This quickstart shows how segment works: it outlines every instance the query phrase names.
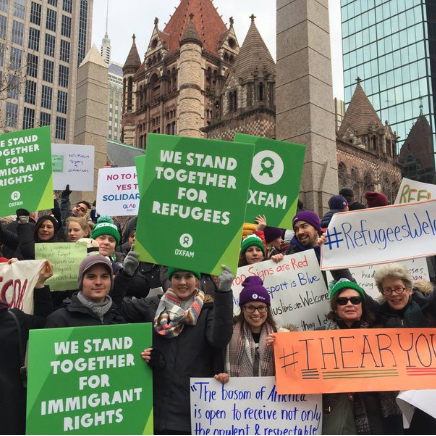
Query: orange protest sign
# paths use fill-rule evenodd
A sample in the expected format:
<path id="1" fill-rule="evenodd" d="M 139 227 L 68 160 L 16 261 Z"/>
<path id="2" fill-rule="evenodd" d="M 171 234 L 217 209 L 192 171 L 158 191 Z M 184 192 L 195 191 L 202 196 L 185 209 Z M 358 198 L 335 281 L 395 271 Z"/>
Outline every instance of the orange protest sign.
<path id="1" fill-rule="evenodd" d="M 277 333 L 274 346 L 277 384 L 278 395 L 293 394 L 311 394 L 326 393 L 436 389 L 436 329 L 352 329 Z"/>

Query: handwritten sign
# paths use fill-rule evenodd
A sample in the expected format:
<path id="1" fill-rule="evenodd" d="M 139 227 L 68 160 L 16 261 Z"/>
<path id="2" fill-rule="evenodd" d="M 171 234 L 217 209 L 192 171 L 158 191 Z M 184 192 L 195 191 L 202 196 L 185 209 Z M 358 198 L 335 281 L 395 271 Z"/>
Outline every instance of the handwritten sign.
<path id="1" fill-rule="evenodd" d="M 405 178 L 403 178 L 402 182 L 399 189 L 395 202 L 395 204 L 400 204 L 430 200 L 435 199 L 436 197 L 436 186 L 432 184 L 428 184 L 412 180 Z"/>
<path id="2" fill-rule="evenodd" d="M 349 270 L 355 280 L 365 291 L 369 295 L 374 298 L 380 297 L 380 293 L 376 285 L 374 278 L 375 274 L 380 266 L 376 265 L 370 265 L 354 268 L 350 268 Z M 427 263 L 425 258 L 415 258 L 417 259 L 404 260 L 400 262 L 408 267 L 414 281 L 421 280 L 430 281 Z M 331 273 L 327 270 L 327 279 L 329 283 L 333 280 Z"/>
<path id="3" fill-rule="evenodd" d="M 292 220 L 296 212 L 299 194 L 306 147 L 302 145 L 259 137 L 236 133 L 234 141 L 256 145 L 252 165 L 249 195 L 244 222 L 254 222 L 256 215 L 264 215 L 268 217 L 268 225 L 283 228 L 292 228 Z"/>
<path id="4" fill-rule="evenodd" d="M 436 254 L 436 200 L 423 202 L 388 206 L 334 214 L 327 231 L 327 242 L 322 246 L 321 270 L 328 270 L 391 262 L 418 257 L 424 257 Z"/>
<path id="5" fill-rule="evenodd" d="M 151 346 L 151 324 L 127 324 L 106 326 L 34 330 L 30 332 L 29 350 L 27 410 L 27 434 L 153 434 L 152 391 L 152 371 L 141 358 L 140 352 Z"/>
<path id="6" fill-rule="evenodd" d="M 61 291 L 77 289 L 77 281 L 80 263 L 87 255 L 87 249 L 85 241 L 75 243 L 43 243 L 35 244 L 35 259 L 49 260 L 54 265 L 54 273 L 52 277 L 45 282 L 50 286 L 51 291 Z"/>
<path id="7" fill-rule="evenodd" d="M 17 208 L 24 208 L 30 211 L 44 210 L 53 208 L 53 184 L 51 160 L 51 149 L 50 126 L 9 133 L 0 136 L 0 216 L 14 215 Z"/>
<path id="8" fill-rule="evenodd" d="M 52 155 L 53 177 L 54 189 L 60 190 L 64 190 L 66 185 L 69 184 L 72 191 L 93 191 L 94 187 L 94 164 L 95 146 L 64 144 L 52 144 Z"/>
<path id="9" fill-rule="evenodd" d="M 153 134 L 148 134 L 146 160 L 141 189 L 144 193 L 141 200 L 137 226 L 135 249 L 140 255 L 141 261 L 165 265 L 176 265 L 181 268 L 217 275 L 222 271 L 221 265 L 225 264 L 236 273 L 248 192 L 254 146 L 250 144 Z M 163 227 L 165 232 L 149 231 Z M 210 236 L 213 235 L 213 251 L 211 247 Z"/>
<path id="10" fill-rule="evenodd" d="M 223 384 L 213 379 L 191 378 L 191 434 L 196 435 L 219 434 L 259 435 L 268 434 L 316 435 L 321 434 L 322 426 L 322 395 L 278 395 L 274 377 L 245 377 L 243 378 L 231 378 L 227 384 Z"/>
<path id="11" fill-rule="evenodd" d="M 17 308 L 28 314 L 33 314 L 34 310 L 34 288 L 38 280 L 39 274 L 43 264 L 43 260 L 30 260 L 15 262 L 10 265 L 6 263 L 0 263 L 0 301 L 6 302 L 10 308 Z"/>
<path id="12" fill-rule="evenodd" d="M 139 193 L 136 167 L 104 168 L 99 170 L 97 192 L 97 198 L 96 207 L 99 214 L 109 216 L 136 216 L 138 213 L 140 196 Z"/>
<path id="13" fill-rule="evenodd" d="M 271 309 L 275 320 L 280 327 L 290 324 L 297 326 L 302 330 L 310 330 L 325 325 L 325 316 L 329 311 L 329 296 L 314 250 L 308 250 L 302 253 L 286 256 L 279 264 L 270 260 L 239 268 L 232 286 L 234 303 L 234 313 L 239 314 L 239 295 L 243 288 L 242 284 L 247 277 L 256 275 L 262 279 L 271 299 Z"/>
<path id="14" fill-rule="evenodd" d="M 303 332 L 277 333 L 274 346 L 278 394 L 296 394 L 304 392 L 309 394 L 350 392 L 351 385 L 353 392 L 392 391 L 414 389 L 436 389 L 436 337 L 434 329 L 352 329 Z"/>

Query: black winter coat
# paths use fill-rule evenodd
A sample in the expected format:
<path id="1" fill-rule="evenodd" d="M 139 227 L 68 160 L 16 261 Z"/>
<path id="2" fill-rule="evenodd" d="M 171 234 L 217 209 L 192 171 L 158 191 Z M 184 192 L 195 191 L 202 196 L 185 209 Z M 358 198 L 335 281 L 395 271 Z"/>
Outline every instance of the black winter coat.
<path id="1" fill-rule="evenodd" d="M 66 306 L 59 309 L 52 313 L 47 319 L 45 328 L 76 327 L 121 324 L 125 323 L 124 318 L 119 313 L 115 304 L 113 302 L 111 309 L 103 316 L 103 323 L 98 316 L 88 308 L 83 305 L 79 300 L 76 292 L 66 304 Z"/>
<path id="2" fill-rule="evenodd" d="M 0 424 L 0 434 L 25 434 L 26 410 L 26 390 L 23 386 L 20 371 L 22 364 L 20 357 L 19 338 L 17 325 L 14 319 L 5 308 L 5 305 L 0 304 Z M 11 309 L 20 321 L 22 345 L 24 351 L 29 335 L 29 330 L 36 328 L 43 328 L 45 323 L 45 317 L 52 311 L 52 305 L 49 287 L 45 287 L 41 289 L 35 289 L 34 294 L 34 300 L 35 304 L 34 311 L 35 315 L 28 315 L 18 309 Z"/>
<path id="3" fill-rule="evenodd" d="M 161 432 L 168 430 L 184 432 L 191 432 L 190 411 L 190 377 L 214 377 L 213 367 L 216 354 L 226 347 L 231 338 L 233 326 L 232 319 L 233 305 L 232 292 L 217 292 L 215 294 L 215 303 L 205 303 L 202 309 L 196 325 L 186 325 L 180 335 L 171 339 L 160 336 L 153 329 L 153 348 L 159 351 L 165 368 L 153 370 L 154 406 L 154 421 L 155 429 Z M 121 313 L 128 322 L 153 322 L 160 299 L 156 297 L 126 301 L 121 304 Z M 123 297 L 123 294 L 116 295 L 110 294 L 117 304 Z"/>

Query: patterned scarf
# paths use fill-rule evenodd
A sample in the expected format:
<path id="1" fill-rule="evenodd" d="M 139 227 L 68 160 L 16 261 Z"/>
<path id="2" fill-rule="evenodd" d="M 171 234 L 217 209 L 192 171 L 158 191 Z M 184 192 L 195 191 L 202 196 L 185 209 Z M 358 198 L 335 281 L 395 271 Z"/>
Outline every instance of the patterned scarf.
<path id="1" fill-rule="evenodd" d="M 196 289 L 193 296 L 193 301 L 187 310 L 186 310 L 181 307 L 183 301 L 169 288 L 160 301 L 154 320 L 154 328 L 158 334 L 169 339 L 176 337 L 182 332 L 185 325 L 196 325 L 197 322 L 204 303 L 205 294 L 200 290 Z"/>
<path id="2" fill-rule="evenodd" d="M 272 328 L 266 321 L 262 326 L 259 343 L 259 373 L 254 375 L 254 365 L 256 346 L 250 329 L 246 322 L 239 322 L 234 325 L 232 338 L 226 350 L 225 372 L 232 377 L 274 376 L 275 374 L 273 349 L 266 346 L 266 339 L 269 334 L 274 333 Z"/>

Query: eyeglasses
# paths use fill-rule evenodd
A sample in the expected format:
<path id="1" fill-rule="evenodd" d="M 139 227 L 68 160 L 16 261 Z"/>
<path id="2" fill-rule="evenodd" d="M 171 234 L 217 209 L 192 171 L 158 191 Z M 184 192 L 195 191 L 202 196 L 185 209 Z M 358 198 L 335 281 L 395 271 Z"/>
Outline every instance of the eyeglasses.
<path id="1" fill-rule="evenodd" d="M 354 305 L 358 305 L 358 304 L 362 303 L 362 298 L 358 296 L 354 296 L 349 298 L 345 297 L 339 297 L 336 302 L 337 302 L 338 305 L 343 306 L 347 305 L 349 301 Z"/>
<path id="2" fill-rule="evenodd" d="M 249 305 L 250 306 L 243 306 L 245 311 L 248 313 L 253 313 L 257 310 L 260 313 L 265 313 L 267 310 L 267 306 L 259 306 L 257 307 Z"/>
<path id="3" fill-rule="evenodd" d="M 391 295 L 394 290 L 396 294 L 402 294 L 405 290 L 406 288 L 402 286 L 396 286 L 393 288 L 385 288 L 382 290 L 382 294 L 387 296 Z"/>

